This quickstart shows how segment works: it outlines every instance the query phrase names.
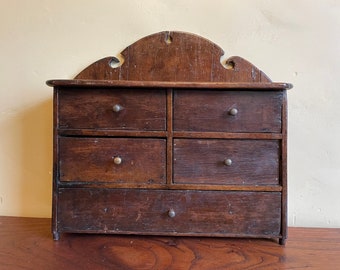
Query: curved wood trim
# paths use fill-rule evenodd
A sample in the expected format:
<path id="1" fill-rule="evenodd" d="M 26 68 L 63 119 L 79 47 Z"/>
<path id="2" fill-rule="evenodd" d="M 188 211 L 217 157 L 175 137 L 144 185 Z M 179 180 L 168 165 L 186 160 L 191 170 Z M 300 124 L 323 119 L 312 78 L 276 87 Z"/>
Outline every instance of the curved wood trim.
<path id="1" fill-rule="evenodd" d="M 263 72 L 243 58 L 236 56 L 232 56 L 225 60 L 220 60 L 225 58 L 224 51 L 216 44 L 204 38 L 197 35 L 183 32 L 164 31 L 144 37 L 126 48 L 121 53 L 118 58 L 113 56 L 106 57 L 97 61 L 86 68 L 75 77 L 75 79 L 108 80 L 160 81 L 205 82 L 272 82 Z"/>

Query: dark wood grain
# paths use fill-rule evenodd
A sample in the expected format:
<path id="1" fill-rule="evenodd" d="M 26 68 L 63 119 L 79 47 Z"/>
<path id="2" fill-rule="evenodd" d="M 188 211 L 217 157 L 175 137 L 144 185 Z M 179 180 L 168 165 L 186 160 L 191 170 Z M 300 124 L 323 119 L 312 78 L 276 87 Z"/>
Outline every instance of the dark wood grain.
<path id="1" fill-rule="evenodd" d="M 169 88 L 168 87 L 167 94 L 167 159 L 166 163 L 167 169 L 167 183 L 170 187 L 173 182 L 173 131 L 173 89 Z"/>
<path id="2" fill-rule="evenodd" d="M 53 270 L 66 269 L 110 269 L 114 270 L 165 269 L 176 270 L 180 269 L 201 270 L 234 269 L 232 270 L 255 269 L 314 269 L 318 270 L 331 269 L 338 269 L 340 262 L 340 229 L 306 228 L 289 228 L 289 237 L 285 246 L 280 246 L 271 240 L 185 237 L 98 235 L 67 234 L 57 242 L 52 240 L 50 236 L 51 219 L 36 218 L 0 217 L 0 268 L 5 270 L 28 269 L 49 269 Z"/>
<path id="3" fill-rule="evenodd" d="M 59 181 L 76 182 L 97 182 L 101 183 L 105 182 L 120 183 L 150 184 L 155 183 L 161 184 L 166 182 L 166 142 L 164 139 L 136 138 L 101 138 L 93 137 L 89 138 L 83 137 L 59 137 L 60 154 L 59 173 Z M 115 164 L 114 159 L 120 157 L 121 164 Z"/>
<path id="4" fill-rule="evenodd" d="M 288 220 L 287 213 L 288 205 L 287 207 L 288 200 L 287 196 L 288 198 L 287 164 L 287 140 L 288 118 L 288 110 L 287 97 L 287 93 L 285 90 L 283 93 L 282 115 L 283 119 L 285 119 L 282 123 L 282 130 L 281 151 L 282 151 L 281 156 L 282 160 L 281 161 L 281 169 L 280 173 L 281 177 L 282 195 L 282 233 L 283 237 L 280 241 L 281 244 L 285 244 L 285 241 L 287 237 L 287 232 Z"/>
<path id="5" fill-rule="evenodd" d="M 151 91 L 145 90 L 123 89 L 121 88 L 114 91 L 99 89 L 90 89 L 82 91 L 78 89 L 60 89 L 58 92 L 59 108 L 58 106 L 59 128 L 107 129 L 124 130 L 166 130 L 166 97 L 165 90 L 158 91 L 156 90 Z M 120 111 L 116 112 L 112 110 L 115 105 L 120 105 Z M 138 117 L 135 113 L 138 112 Z"/>
<path id="6" fill-rule="evenodd" d="M 239 91 L 249 91 L 249 89 L 258 90 L 266 90 L 270 91 L 277 90 L 287 90 L 293 88 L 292 84 L 288 83 L 278 82 L 244 82 L 194 82 L 166 81 L 143 81 L 121 80 L 105 80 L 83 79 L 63 79 L 59 80 L 49 80 L 45 83 L 50 86 L 61 86 L 70 88 L 75 87 L 92 88 L 90 87 L 103 88 L 110 88 L 131 87 L 140 89 L 175 88 L 173 89 L 183 88 L 195 90 L 198 89 L 208 89 L 212 88 L 216 90 L 236 89 Z"/>
<path id="7" fill-rule="evenodd" d="M 208 139 L 204 140 L 200 139 L 174 139 L 174 174 L 173 179 L 174 183 L 181 183 L 239 185 L 279 185 L 279 164 L 280 150 L 279 141 L 273 140 L 214 140 Z M 224 164 L 227 160 L 232 163 L 228 165 Z"/>
<path id="8" fill-rule="evenodd" d="M 154 81 L 162 81 L 219 82 L 270 82 L 270 80 L 264 73 L 244 59 L 236 56 L 228 58 L 221 63 L 221 58 L 224 54 L 223 50 L 214 43 L 197 35 L 181 32 L 172 32 L 168 31 L 154 34 L 143 38 L 128 47 L 121 53 L 120 60 L 115 57 L 107 57 L 92 64 L 75 77 L 78 79 L 115 80 Z M 119 61 L 119 65 L 117 68 L 115 62 Z M 115 64 L 113 69 L 111 63 Z"/>
<path id="9" fill-rule="evenodd" d="M 225 132 L 206 132 L 186 131 L 174 131 L 173 133 L 175 138 L 182 138 L 211 139 L 253 139 L 274 140 L 278 140 L 282 139 L 283 135 L 280 133 L 247 133 L 231 132 L 233 133 Z"/>
<path id="10" fill-rule="evenodd" d="M 247 61 L 239 57 L 227 57 L 219 46 L 204 38 L 188 33 L 168 31 L 154 34 L 141 39 L 126 48 L 118 58 L 110 56 L 91 64 L 72 80 L 53 80 L 46 82 L 54 88 L 54 154 L 52 227 L 54 239 L 59 239 L 59 233 L 68 232 L 118 234 L 122 233 L 172 235 L 250 237 L 277 238 L 282 245 L 286 240 L 287 210 L 286 137 L 287 117 L 286 90 L 293 86 L 287 83 L 273 83 L 263 72 Z"/>
<path id="11" fill-rule="evenodd" d="M 212 191 L 159 190 L 115 189 L 63 188 L 59 190 L 60 205 L 58 211 L 59 220 L 57 232 L 67 232 L 133 234 L 143 234 L 166 235 L 180 235 L 225 236 L 234 237 L 238 236 L 276 238 L 280 238 L 280 222 L 281 192 L 234 192 Z M 169 216 L 169 211 L 173 211 L 175 216 Z"/>
<path id="12" fill-rule="evenodd" d="M 182 89 L 174 91 L 174 130 L 177 131 L 239 132 L 245 132 L 249 133 L 256 132 L 278 133 L 281 132 L 281 115 L 282 93 L 271 91 L 245 91 L 241 92 L 235 91 L 214 91 L 210 89 L 209 91 L 195 91 Z M 232 116 L 230 112 L 233 109 L 237 109 L 237 114 Z"/>
<path id="13" fill-rule="evenodd" d="M 142 183 L 126 183 L 104 182 L 74 182 L 70 183 L 65 181 L 59 183 L 59 187 L 67 187 L 74 186 L 78 188 L 96 188 L 119 189 L 141 189 L 172 190 L 186 190 L 223 191 L 248 191 L 271 192 L 282 192 L 282 185 L 237 185 L 205 184 L 182 184 L 174 183 L 168 184 Z"/>

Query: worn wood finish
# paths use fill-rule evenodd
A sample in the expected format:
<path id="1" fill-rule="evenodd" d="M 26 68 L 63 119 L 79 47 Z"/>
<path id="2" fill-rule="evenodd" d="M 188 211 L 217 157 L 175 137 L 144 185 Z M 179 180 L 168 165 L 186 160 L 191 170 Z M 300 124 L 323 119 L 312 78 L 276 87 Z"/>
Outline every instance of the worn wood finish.
<path id="1" fill-rule="evenodd" d="M 190 191 L 182 190 L 178 191 L 160 190 L 112 189 L 76 189 L 64 188 L 59 190 L 60 205 L 58 212 L 60 222 L 58 226 L 59 232 L 79 232 L 129 234 L 149 234 L 221 236 L 276 237 L 280 234 L 281 192 L 232 192 L 210 191 Z"/>
<path id="2" fill-rule="evenodd" d="M 64 181 L 64 182 L 57 183 L 59 187 L 69 187 L 71 186 L 79 188 L 90 188 L 127 189 L 142 189 L 173 190 L 197 190 L 228 191 L 247 191 L 280 192 L 283 190 L 281 186 L 277 185 L 237 185 L 205 184 L 181 184 L 175 183 L 157 184 L 151 183 L 126 183 L 104 182 L 68 182 Z"/>
<path id="3" fill-rule="evenodd" d="M 48 80 L 46 85 L 53 86 L 73 87 L 92 88 L 92 87 L 99 88 L 111 88 L 113 89 L 123 87 L 123 88 L 130 87 L 135 87 L 141 89 L 146 88 L 150 89 L 165 88 L 172 88 L 176 89 L 181 88 L 197 90 L 198 89 L 207 89 L 212 88 L 215 90 L 236 89 L 239 91 L 248 91 L 249 89 L 258 90 L 266 90 L 270 91 L 275 90 L 283 90 L 290 89 L 293 87 L 291 83 L 273 82 L 259 82 L 255 83 L 251 82 L 200 82 L 166 81 L 147 81 L 105 80 L 83 79 L 73 79 L 71 80 Z"/>
<path id="4" fill-rule="evenodd" d="M 180 32 L 169 32 L 157 33 L 143 38 L 139 40 L 125 49 L 118 58 L 114 57 L 107 57 L 96 62 L 88 67 L 75 77 L 78 79 L 109 80 L 155 81 L 204 82 L 270 82 L 270 80 L 264 73 L 244 59 L 236 56 L 228 58 L 221 63 L 221 58 L 225 54 L 220 47 L 208 40 L 196 35 Z"/>
<path id="5" fill-rule="evenodd" d="M 69 89 L 62 89 L 58 90 L 59 100 L 58 108 L 59 112 L 59 128 L 76 129 L 105 129 L 138 130 L 166 130 L 166 95 L 165 90 L 155 91 L 127 89 L 118 88 L 114 91 L 107 89 L 93 89 L 89 90 Z M 138 111 L 138 117 L 135 116 Z"/>
<path id="6" fill-rule="evenodd" d="M 105 182 L 120 183 L 149 184 L 156 183 L 161 184 L 166 182 L 166 170 L 165 166 L 166 156 L 166 141 L 163 139 L 152 139 L 146 138 L 142 139 L 134 138 L 101 138 L 93 137 L 89 138 L 79 137 L 59 137 L 60 162 L 59 167 L 59 177 L 60 181 L 75 182 Z M 119 165 L 115 159 L 121 159 Z"/>
<path id="7" fill-rule="evenodd" d="M 174 139 L 174 175 L 173 179 L 174 183 L 193 183 L 235 185 L 279 185 L 279 164 L 280 150 L 279 141 L 273 140 L 223 140 L 181 139 Z"/>
<path id="8" fill-rule="evenodd" d="M 275 241 L 259 239 L 183 237 L 102 235 L 67 234 L 57 242 L 53 241 L 50 236 L 51 219 L 38 218 L 0 217 L 0 269 L 108 269 L 113 270 L 132 269 L 136 270 L 143 269 L 169 269 L 173 270 L 182 269 L 198 270 L 227 269 L 241 270 L 252 269 L 338 269 L 340 264 L 340 229 L 310 228 L 288 228 L 289 237 L 285 246 L 277 245 Z"/>
<path id="9" fill-rule="evenodd" d="M 287 83 L 272 83 L 268 77 L 256 67 L 240 57 L 227 57 L 217 45 L 199 36 L 180 32 L 162 32 L 144 38 L 126 48 L 118 58 L 110 57 L 99 60 L 86 68 L 73 80 L 51 80 L 46 83 L 54 88 L 54 142 L 53 207 L 52 228 L 54 239 L 59 239 L 61 233 L 80 233 L 186 235 L 238 237 L 268 237 L 278 239 L 281 244 L 285 244 L 287 220 L 286 129 L 286 90 L 293 86 Z"/>
<path id="10" fill-rule="evenodd" d="M 287 198 L 288 194 L 287 171 L 287 144 L 288 114 L 287 93 L 288 92 L 284 91 L 283 96 L 282 117 L 286 120 L 282 122 L 282 128 L 281 151 L 282 151 L 281 158 L 282 158 L 281 163 L 281 170 L 280 175 L 281 175 L 282 197 L 282 234 L 284 237 L 280 240 L 280 244 L 285 244 L 285 240 L 287 235 L 287 228 L 288 224 L 287 209 L 288 208 L 287 203 L 288 199 Z"/>
<path id="11" fill-rule="evenodd" d="M 213 132 L 206 132 L 184 131 L 174 131 L 174 136 L 177 138 L 191 138 L 204 139 L 202 138 L 211 139 L 254 139 L 273 140 L 277 139 L 281 140 L 283 136 L 282 135 L 281 133 L 241 133 Z"/>
<path id="12" fill-rule="evenodd" d="M 281 118 L 282 92 L 266 91 L 213 91 L 210 89 L 206 91 L 183 90 L 176 90 L 174 94 L 174 131 L 197 131 L 220 132 L 244 132 L 249 133 L 262 132 L 281 133 Z M 232 115 L 232 109 L 237 109 L 236 115 Z"/>

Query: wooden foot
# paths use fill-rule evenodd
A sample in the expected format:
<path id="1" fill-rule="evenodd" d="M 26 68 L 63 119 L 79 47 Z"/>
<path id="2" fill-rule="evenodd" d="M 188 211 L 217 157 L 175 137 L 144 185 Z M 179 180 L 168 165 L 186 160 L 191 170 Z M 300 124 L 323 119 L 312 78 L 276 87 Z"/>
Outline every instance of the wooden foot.
<path id="1" fill-rule="evenodd" d="M 53 238 L 56 242 L 57 241 L 60 239 L 60 233 L 55 231 L 53 233 Z"/>
<path id="2" fill-rule="evenodd" d="M 281 238 L 279 240 L 279 244 L 284 246 L 286 243 L 286 237 Z"/>

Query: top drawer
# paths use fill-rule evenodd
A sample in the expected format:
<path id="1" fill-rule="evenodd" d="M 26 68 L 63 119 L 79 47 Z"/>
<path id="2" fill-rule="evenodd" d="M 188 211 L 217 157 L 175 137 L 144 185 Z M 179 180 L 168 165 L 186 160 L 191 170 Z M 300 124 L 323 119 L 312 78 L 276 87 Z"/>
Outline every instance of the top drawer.
<path id="1" fill-rule="evenodd" d="M 212 91 L 208 89 L 207 91 L 199 90 L 180 90 L 174 92 L 174 131 L 200 131 L 223 132 L 266 132 L 281 133 L 281 114 L 283 98 L 283 93 L 279 91 Z"/>
<path id="2" fill-rule="evenodd" d="M 165 90 L 152 90 L 152 91 L 141 89 L 58 89 L 58 128 L 65 128 L 111 129 L 122 130 L 165 130 L 166 126 L 166 95 Z"/>

